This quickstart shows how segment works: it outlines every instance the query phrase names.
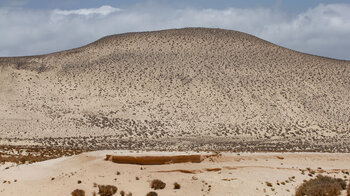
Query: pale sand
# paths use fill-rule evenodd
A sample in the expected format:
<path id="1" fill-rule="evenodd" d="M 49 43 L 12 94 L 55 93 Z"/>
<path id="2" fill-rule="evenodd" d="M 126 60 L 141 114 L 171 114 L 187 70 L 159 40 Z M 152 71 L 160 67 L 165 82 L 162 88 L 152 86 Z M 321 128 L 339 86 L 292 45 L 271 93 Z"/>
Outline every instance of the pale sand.
<path id="1" fill-rule="evenodd" d="M 338 177 L 349 179 L 349 175 L 344 173 L 350 170 L 350 154 L 308 153 L 243 153 L 239 155 L 235 153 L 223 153 L 222 156 L 207 159 L 201 163 L 188 163 L 146 166 L 123 164 L 118 164 L 104 160 L 106 154 L 123 155 L 133 154 L 127 151 L 96 151 L 69 157 L 65 157 L 33 164 L 16 166 L 9 169 L 0 168 L 0 196 L 20 195 L 33 196 L 55 196 L 70 195 L 76 188 L 85 190 L 86 195 L 91 195 L 94 191 L 98 192 L 98 189 L 93 187 L 93 183 L 118 186 L 118 196 L 120 191 L 131 192 L 134 196 L 143 195 L 151 191 L 150 180 L 159 179 L 166 183 L 165 189 L 155 191 L 160 195 L 189 195 L 193 196 L 200 195 L 293 195 L 296 187 L 305 179 L 311 179 L 307 170 L 304 175 L 299 169 L 311 168 L 316 171 L 316 175 L 322 171 L 318 167 L 324 170 L 323 174 Z M 178 182 L 182 187 L 178 190 L 173 190 L 173 182 Z M 146 155 L 180 154 L 178 153 L 161 153 L 151 152 Z M 178 172 L 175 170 L 191 170 L 194 174 Z M 295 176 L 292 181 L 277 185 L 277 181 L 283 182 Z M 206 170 L 220 167 L 221 171 L 208 171 Z M 266 181 L 273 184 L 272 188 L 267 186 Z M 12 183 L 2 183 L 6 180 Z M 136 181 L 136 177 L 141 178 Z M 78 184 L 79 179 L 82 183 Z"/>

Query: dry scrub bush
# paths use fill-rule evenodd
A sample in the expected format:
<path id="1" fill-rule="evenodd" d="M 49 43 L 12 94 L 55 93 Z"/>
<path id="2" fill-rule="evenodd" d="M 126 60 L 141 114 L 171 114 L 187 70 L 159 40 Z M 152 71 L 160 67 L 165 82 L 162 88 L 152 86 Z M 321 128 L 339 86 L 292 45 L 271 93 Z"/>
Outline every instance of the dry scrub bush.
<path id="1" fill-rule="evenodd" d="M 180 189 L 181 188 L 180 183 L 179 185 L 176 181 L 174 184 L 174 189 Z"/>
<path id="2" fill-rule="evenodd" d="M 336 196 L 340 195 L 341 191 L 342 190 L 346 188 L 346 183 L 343 179 L 339 178 L 334 178 L 327 176 L 318 175 L 316 178 L 306 181 L 299 186 L 296 190 L 295 196 L 327 196 Z"/>
<path id="3" fill-rule="evenodd" d="M 164 189 L 166 185 L 165 183 L 160 180 L 156 179 L 152 181 L 151 184 L 151 188 L 155 189 L 156 190 L 160 189 Z"/>
<path id="4" fill-rule="evenodd" d="M 146 196 L 158 196 L 158 194 L 157 193 L 152 191 L 152 192 L 147 193 Z"/>
<path id="5" fill-rule="evenodd" d="M 266 186 L 272 187 L 273 186 L 272 183 L 268 182 L 264 182 L 266 183 Z"/>
<path id="6" fill-rule="evenodd" d="M 120 191 L 120 195 L 123 196 L 132 196 L 132 193 L 130 192 L 126 194 L 125 191 L 121 190 L 123 191 Z"/>
<path id="7" fill-rule="evenodd" d="M 83 190 L 78 189 L 74 190 L 71 194 L 73 196 L 85 196 L 85 191 Z"/>
<path id="8" fill-rule="evenodd" d="M 350 196 L 350 181 L 349 181 L 347 189 L 347 196 Z"/>
<path id="9" fill-rule="evenodd" d="M 110 196 L 114 195 L 117 191 L 118 190 L 116 186 L 110 185 L 98 185 L 99 190 L 98 194 L 101 196 Z"/>

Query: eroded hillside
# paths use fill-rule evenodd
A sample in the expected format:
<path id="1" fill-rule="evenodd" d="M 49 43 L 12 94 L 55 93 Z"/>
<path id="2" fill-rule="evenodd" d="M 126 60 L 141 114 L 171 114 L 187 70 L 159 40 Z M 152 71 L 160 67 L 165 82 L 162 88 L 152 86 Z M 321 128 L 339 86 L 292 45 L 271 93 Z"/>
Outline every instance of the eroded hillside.
<path id="1" fill-rule="evenodd" d="M 350 152 L 350 62 L 309 55 L 286 49 L 249 35 L 234 31 L 216 29 L 188 28 L 183 29 L 115 35 L 106 37 L 84 47 L 40 56 L 9 58 L 0 58 L 0 145 L 30 145 L 92 149 L 111 149 L 118 148 L 141 149 L 196 149 L 267 151 L 327 151 Z"/>

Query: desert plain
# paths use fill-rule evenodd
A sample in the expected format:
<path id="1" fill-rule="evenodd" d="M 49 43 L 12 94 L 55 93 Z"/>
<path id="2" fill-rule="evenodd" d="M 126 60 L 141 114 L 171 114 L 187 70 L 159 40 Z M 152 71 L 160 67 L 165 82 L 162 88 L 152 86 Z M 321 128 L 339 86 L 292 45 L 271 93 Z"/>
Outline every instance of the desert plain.
<path id="1" fill-rule="evenodd" d="M 319 174 L 348 179 L 350 178 L 349 171 L 350 155 L 342 153 L 225 153 L 215 154 L 206 158 L 200 163 L 180 163 L 156 165 L 121 164 L 105 160 L 106 155 L 155 156 L 176 155 L 180 152 L 147 152 L 113 151 L 97 151 L 30 164 L 16 165 L 7 164 L 0 167 L 1 171 L 0 195 L 16 196 L 21 195 L 35 196 L 58 195 L 70 195 L 73 190 L 78 189 L 84 190 L 87 195 L 93 195 L 99 192 L 96 185 L 114 185 L 119 189 L 115 195 L 120 195 L 120 191 L 134 195 L 145 195 L 149 192 L 154 191 L 161 195 L 167 195 L 171 196 L 182 195 L 237 195 L 241 196 L 252 195 L 294 195 L 296 188 L 305 180 L 311 179 Z M 166 185 L 164 189 L 154 190 L 149 186 L 154 179 L 162 180 Z M 193 154 L 212 155 L 211 153 L 181 152 L 180 154 Z M 174 189 L 174 183 L 179 183 L 180 189 Z M 347 195 L 344 190 L 341 195 Z"/>

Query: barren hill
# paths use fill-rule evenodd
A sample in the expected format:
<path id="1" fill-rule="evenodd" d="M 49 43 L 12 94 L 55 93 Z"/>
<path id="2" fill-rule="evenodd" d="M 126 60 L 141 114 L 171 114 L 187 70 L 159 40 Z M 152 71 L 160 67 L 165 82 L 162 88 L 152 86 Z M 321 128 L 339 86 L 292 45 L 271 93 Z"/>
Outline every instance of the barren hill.
<path id="1" fill-rule="evenodd" d="M 80 48 L 39 56 L 8 58 L 0 58 L 0 145 L 30 145 L 92 149 L 113 149 L 117 148 L 142 149 L 197 149 L 267 151 L 327 151 L 350 152 L 350 62 L 320 57 L 301 53 L 281 47 L 244 33 L 229 30 L 196 28 L 188 28 L 153 32 L 131 33 L 109 36 Z"/>

